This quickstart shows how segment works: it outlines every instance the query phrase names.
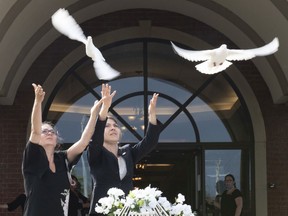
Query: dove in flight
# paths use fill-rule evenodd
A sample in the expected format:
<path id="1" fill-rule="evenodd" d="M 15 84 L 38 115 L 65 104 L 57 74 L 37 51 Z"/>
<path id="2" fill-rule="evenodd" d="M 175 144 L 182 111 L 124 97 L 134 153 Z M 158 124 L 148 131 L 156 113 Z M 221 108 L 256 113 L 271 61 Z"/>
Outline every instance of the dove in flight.
<path id="1" fill-rule="evenodd" d="M 93 66 L 97 77 L 102 80 L 110 80 L 116 78 L 121 73 L 114 69 L 108 64 L 100 51 L 93 43 L 91 36 L 86 37 L 83 32 L 81 28 L 75 20 L 69 13 L 66 9 L 60 7 L 51 17 L 52 25 L 62 34 L 73 40 L 76 40 L 85 44 L 85 48 L 86 54 L 89 57 L 93 60 Z"/>
<path id="2" fill-rule="evenodd" d="M 177 47 L 174 43 L 170 41 L 172 45 L 173 50 L 180 56 L 187 60 L 194 62 L 205 61 L 196 65 L 196 69 L 202 73 L 207 74 L 212 74 L 220 72 L 224 70 L 229 67 L 233 63 L 230 61 L 235 61 L 248 60 L 253 58 L 257 56 L 266 56 L 275 53 L 278 49 L 279 45 L 279 41 L 276 36 L 271 42 L 261 47 L 252 49 L 228 49 L 226 44 L 223 44 L 218 48 L 210 50 L 188 50 Z"/>

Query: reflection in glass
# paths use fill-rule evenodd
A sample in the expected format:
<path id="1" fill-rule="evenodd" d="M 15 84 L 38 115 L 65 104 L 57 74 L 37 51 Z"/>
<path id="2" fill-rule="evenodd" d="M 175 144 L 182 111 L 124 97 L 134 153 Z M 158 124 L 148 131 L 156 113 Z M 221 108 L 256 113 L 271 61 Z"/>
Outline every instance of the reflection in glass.
<path id="1" fill-rule="evenodd" d="M 201 142 L 230 142 L 232 141 L 230 135 L 227 130 L 227 129 L 215 111 L 211 109 L 211 107 L 199 98 L 198 97 L 194 99 L 194 100 L 189 107 L 189 111 L 191 112 L 195 119 L 198 129 L 199 129 L 200 137 Z"/>
<path id="2" fill-rule="evenodd" d="M 225 175 L 230 174 L 232 174 L 235 178 L 237 188 L 241 190 L 240 185 L 241 175 L 240 177 L 241 165 L 241 150 L 206 150 L 205 153 L 205 187 L 206 195 L 205 193 L 206 198 L 214 199 L 216 195 L 220 194 L 219 193 L 216 189 L 216 183 L 220 180 L 224 180 Z"/>

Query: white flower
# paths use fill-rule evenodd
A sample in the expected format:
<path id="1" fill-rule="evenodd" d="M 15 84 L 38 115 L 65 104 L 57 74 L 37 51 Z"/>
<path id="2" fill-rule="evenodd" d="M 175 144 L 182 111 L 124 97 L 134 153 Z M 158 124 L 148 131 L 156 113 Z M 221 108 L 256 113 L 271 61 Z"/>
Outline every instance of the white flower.
<path id="1" fill-rule="evenodd" d="M 124 205 L 125 201 L 125 200 L 121 197 L 125 195 L 123 191 L 121 189 L 116 188 L 112 188 L 107 191 L 108 197 L 104 197 L 100 199 L 96 205 L 95 210 L 97 213 L 108 214 L 117 210 L 118 209 L 122 209 Z"/>
<path id="2" fill-rule="evenodd" d="M 125 198 L 124 193 L 121 189 L 115 188 L 109 189 L 107 193 L 108 197 L 101 198 L 96 205 L 95 210 L 97 213 L 113 215 L 119 215 L 123 214 L 123 216 L 133 214 L 137 215 L 141 214 L 142 216 L 147 215 L 157 215 L 157 211 L 166 211 L 167 214 L 173 216 L 194 216 L 190 205 L 184 204 L 185 198 L 182 194 L 179 193 L 176 199 L 174 204 L 172 204 L 168 201 L 166 197 L 161 197 L 162 192 L 156 188 L 151 188 L 150 185 L 144 189 L 135 189 L 131 191 Z"/>
<path id="3" fill-rule="evenodd" d="M 98 202 L 103 206 L 108 208 L 112 208 L 113 202 L 114 204 L 114 199 L 111 197 L 103 197 L 105 198 L 101 198 Z"/>
<path id="4" fill-rule="evenodd" d="M 171 215 L 180 215 L 183 209 L 182 206 L 182 204 L 175 204 L 177 205 L 173 205 L 170 212 Z"/>
<path id="5" fill-rule="evenodd" d="M 172 206 L 170 213 L 172 215 L 190 216 L 194 216 L 194 214 L 192 212 L 191 206 L 186 204 L 182 204 L 178 203 L 178 204 Z"/>
<path id="6" fill-rule="evenodd" d="M 180 193 L 179 193 L 177 198 L 176 199 L 176 203 L 180 203 L 183 204 L 185 200 L 185 196 L 184 196 Z"/>
<path id="7" fill-rule="evenodd" d="M 104 209 L 100 206 L 96 205 L 95 210 L 95 211 L 99 213 L 103 213 L 104 211 Z"/>
<path id="8" fill-rule="evenodd" d="M 144 191 L 148 196 L 152 196 L 156 198 L 161 196 L 162 192 L 156 188 L 151 188 L 151 187 L 150 185 L 146 187 Z"/>
<path id="9" fill-rule="evenodd" d="M 183 207 L 183 215 L 185 216 L 194 215 L 192 212 L 191 206 L 186 204 L 184 204 Z"/>
<path id="10" fill-rule="evenodd" d="M 131 197 L 127 196 L 126 199 L 125 207 L 126 206 L 130 206 L 134 203 L 134 199 Z"/>
<path id="11" fill-rule="evenodd" d="M 107 193 L 109 195 L 107 196 L 111 196 L 118 197 L 123 196 L 126 194 L 122 191 L 124 190 L 119 189 L 114 187 L 115 188 L 110 188 Z"/>
<path id="12" fill-rule="evenodd" d="M 150 208 L 156 208 L 156 207 L 158 203 L 158 202 L 155 197 L 150 197 L 149 199 L 149 203 L 148 204 Z"/>
<path id="13" fill-rule="evenodd" d="M 167 199 L 166 197 L 159 197 L 158 201 L 160 205 L 164 208 L 165 211 L 170 211 L 171 209 L 171 204 Z"/>

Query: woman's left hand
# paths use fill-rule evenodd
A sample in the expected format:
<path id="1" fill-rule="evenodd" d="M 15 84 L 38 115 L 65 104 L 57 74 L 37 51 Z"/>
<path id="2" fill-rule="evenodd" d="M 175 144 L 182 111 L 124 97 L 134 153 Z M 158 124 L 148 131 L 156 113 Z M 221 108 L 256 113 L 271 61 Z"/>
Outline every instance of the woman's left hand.
<path id="1" fill-rule="evenodd" d="M 99 115 L 100 120 L 105 120 L 108 114 L 109 109 L 112 103 L 112 100 L 116 93 L 116 91 L 113 91 L 111 94 L 111 86 L 107 84 L 102 84 L 102 92 L 101 90 L 102 99 L 101 97 L 102 105 Z"/>
<path id="2" fill-rule="evenodd" d="M 157 100 L 159 95 L 158 93 L 154 93 L 151 100 L 150 101 L 149 107 L 148 108 L 149 118 L 149 122 L 155 125 L 157 124 L 156 114 L 156 110 Z"/>

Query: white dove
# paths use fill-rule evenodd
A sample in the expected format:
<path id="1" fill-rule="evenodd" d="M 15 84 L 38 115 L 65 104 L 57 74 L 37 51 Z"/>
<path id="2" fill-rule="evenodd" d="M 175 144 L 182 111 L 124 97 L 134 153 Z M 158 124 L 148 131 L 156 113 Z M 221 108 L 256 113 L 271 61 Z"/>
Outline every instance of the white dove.
<path id="1" fill-rule="evenodd" d="M 95 70 L 96 75 L 99 79 L 106 80 L 110 80 L 115 78 L 121 74 L 117 70 L 113 69 L 110 65 L 106 63 L 105 59 L 100 51 L 93 43 L 91 36 L 86 37 L 83 32 L 81 28 L 67 10 L 63 8 L 59 8 L 51 17 L 52 25 L 61 33 L 71 39 L 76 40 L 85 44 L 86 55 L 94 60 L 93 66 Z"/>
<path id="2" fill-rule="evenodd" d="M 278 49 L 279 45 L 279 41 L 277 37 L 270 43 L 258 48 L 250 49 L 228 49 L 226 44 L 223 44 L 218 48 L 210 50 L 204 50 L 196 51 L 183 49 L 178 47 L 171 42 L 173 49 L 178 55 L 190 61 L 205 61 L 196 65 L 196 69 L 202 73 L 207 74 L 212 74 L 220 72 L 224 70 L 229 67 L 233 63 L 229 61 L 235 61 L 248 60 L 253 58 L 257 56 L 266 56 L 275 53 Z"/>

